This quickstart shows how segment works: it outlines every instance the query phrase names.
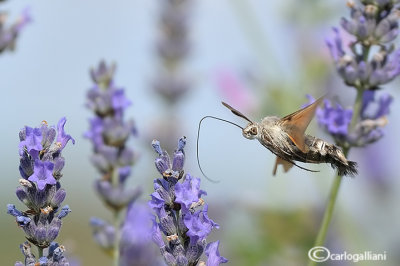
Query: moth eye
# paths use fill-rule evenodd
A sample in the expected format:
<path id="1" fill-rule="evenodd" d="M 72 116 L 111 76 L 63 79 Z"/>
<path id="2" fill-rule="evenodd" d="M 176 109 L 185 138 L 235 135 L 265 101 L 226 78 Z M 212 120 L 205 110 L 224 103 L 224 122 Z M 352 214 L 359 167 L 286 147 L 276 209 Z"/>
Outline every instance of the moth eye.
<path id="1" fill-rule="evenodd" d="M 255 127 L 251 129 L 251 134 L 253 135 L 257 135 L 257 127 L 256 129 Z"/>

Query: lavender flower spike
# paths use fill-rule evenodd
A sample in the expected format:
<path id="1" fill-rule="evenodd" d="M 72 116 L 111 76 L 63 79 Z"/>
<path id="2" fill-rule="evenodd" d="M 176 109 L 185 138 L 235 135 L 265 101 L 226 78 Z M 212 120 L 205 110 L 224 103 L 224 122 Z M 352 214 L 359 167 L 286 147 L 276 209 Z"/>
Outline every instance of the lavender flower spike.
<path id="1" fill-rule="evenodd" d="M 151 199 L 149 205 L 157 215 L 153 219 L 152 239 L 160 249 L 162 255 L 167 265 L 197 265 L 200 261 L 201 256 L 206 247 L 206 239 L 213 229 L 220 226 L 210 219 L 207 214 L 208 206 L 201 197 L 207 193 L 200 189 L 200 179 L 184 173 L 183 169 L 185 156 L 184 149 L 187 138 L 183 137 L 178 140 L 178 147 L 175 151 L 171 162 L 170 157 L 166 151 L 162 150 L 159 141 L 155 140 L 151 143 L 158 156 L 155 161 L 156 168 L 163 177 L 154 180 L 154 188 L 155 192 L 151 194 Z M 211 266 L 227 262 L 226 258 L 220 257 L 216 246 L 211 243 L 207 248 L 206 254 L 209 258 L 208 261 Z"/>
<path id="2" fill-rule="evenodd" d="M 61 187 L 60 180 L 62 176 L 61 171 L 65 164 L 65 160 L 62 156 L 62 151 L 69 139 L 74 140 L 64 132 L 65 118 L 61 118 L 59 122 L 63 127 L 49 127 L 46 121 L 43 121 L 40 127 L 36 128 L 26 127 L 21 130 L 19 134 L 20 140 L 19 148 L 20 160 L 20 165 L 19 170 L 22 177 L 19 181 L 20 185 L 16 190 L 16 194 L 19 200 L 27 206 L 28 210 L 23 212 L 19 211 L 12 203 L 7 206 L 7 213 L 15 217 L 18 225 L 23 229 L 29 242 L 26 242 L 20 246 L 22 252 L 25 258 L 25 265 L 59 265 L 69 265 L 68 262 L 62 254 L 65 248 L 53 243 L 58 235 L 61 228 L 63 218 L 71 211 L 67 205 L 61 208 L 61 205 L 65 198 L 66 194 L 65 190 Z M 30 243 L 38 247 L 39 253 L 36 257 L 31 251 L 31 247 Z M 48 248 L 47 256 L 43 256 L 43 249 Z M 15 265 L 22 265 L 18 261 Z M 56 245 L 58 248 L 52 248 Z"/>
<path id="3" fill-rule="evenodd" d="M 94 84 L 87 94 L 87 101 L 86 106 L 96 115 L 90 119 L 90 129 L 85 133 L 85 137 L 91 140 L 93 147 L 93 154 L 91 158 L 92 163 L 97 169 L 100 175 L 95 181 L 94 188 L 105 205 L 113 212 L 114 220 L 112 225 L 97 218 L 92 218 L 90 224 L 92 228 L 94 239 L 101 248 L 108 254 L 112 254 L 115 265 L 129 265 L 126 261 L 129 256 L 128 252 L 135 251 L 132 247 L 127 253 L 125 247 L 120 246 L 122 215 L 122 211 L 135 201 L 141 194 L 141 188 L 129 188 L 126 181 L 131 172 L 131 167 L 134 162 L 134 152 L 127 144 L 130 137 L 136 134 L 136 129 L 133 120 L 124 121 L 124 115 L 126 108 L 130 106 L 131 102 L 126 96 L 124 89 L 115 86 L 113 78 L 116 68 L 115 64 L 108 65 L 102 60 L 97 68 L 89 71 Z M 65 135 L 64 140 L 68 140 L 68 135 Z"/>
<path id="4" fill-rule="evenodd" d="M 361 147 L 377 141 L 384 136 L 382 128 L 387 124 L 387 116 L 389 112 L 389 108 L 393 98 L 389 94 L 381 93 L 380 97 L 376 100 L 375 91 L 366 90 L 363 94 L 362 106 L 359 120 L 353 129 L 350 129 L 350 124 L 353 114 L 353 110 L 349 108 L 344 108 L 337 102 L 335 106 L 328 100 L 324 100 L 323 106 L 317 108 L 316 115 L 319 125 L 333 137 L 341 146 L 354 147 Z M 308 95 L 309 103 L 313 103 L 314 99 Z"/>
<path id="5" fill-rule="evenodd" d="M 366 6 L 357 6 L 353 3 L 349 5 L 351 12 L 351 19 L 342 18 L 341 23 L 342 28 L 355 38 L 354 42 L 350 43 L 350 49 L 346 52 L 343 48 L 342 39 L 338 28 L 334 28 L 334 38 L 326 41 L 336 66 L 338 72 L 344 81 L 346 85 L 358 88 L 373 90 L 379 89 L 381 85 L 387 84 L 400 74 L 400 49 L 395 49 L 392 43 L 397 37 L 399 33 L 399 22 L 400 14 L 397 1 L 361 1 Z M 371 55 L 368 54 L 373 46 L 379 48 Z"/>
<path id="6" fill-rule="evenodd" d="M 324 100 L 324 107 L 317 110 L 317 118 L 319 123 L 326 131 L 332 135 L 336 142 L 343 150 L 346 157 L 352 147 L 360 147 L 375 142 L 383 137 L 383 128 L 387 123 L 387 116 L 392 99 L 391 95 L 381 94 L 377 100 L 375 92 L 382 89 L 383 85 L 387 84 L 400 75 L 400 49 L 396 47 L 395 40 L 399 34 L 400 5 L 398 0 L 361 0 L 357 2 L 349 0 L 346 5 L 350 8 L 350 19 L 342 18 L 340 25 L 350 36 L 352 40 L 349 45 L 343 43 L 339 29 L 334 28 L 334 38 L 326 41 L 338 73 L 346 85 L 355 89 L 356 93 L 354 104 L 352 108 L 344 108 L 339 104 L 333 105 L 328 100 Z M 327 233 L 342 179 L 340 175 L 334 179 L 330 192 L 329 200 L 323 216 L 323 220 L 313 247 L 324 246 Z M 312 260 L 309 265 L 316 265 L 316 261 Z"/>
<path id="7" fill-rule="evenodd" d="M 140 189 L 126 189 L 125 182 L 130 173 L 131 166 L 134 162 L 134 153 L 126 144 L 130 136 L 136 132 L 133 121 L 132 120 L 125 122 L 123 118 L 125 109 L 129 106 L 130 102 L 126 97 L 123 89 L 118 88 L 114 85 L 113 78 L 115 71 L 115 65 L 107 66 L 102 60 L 97 69 L 91 69 L 91 75 L 95 85 L 87 92 L 87 107 L 91 109 L 96 115 L 90 122 L 90 130 L 84 136 L 92 141 L 94 153 L 91 160 L 102 176 L 95 183 L 95 189 L 104 203 L 114 211 L 118 211 L 126 207 L 141 194 Z M 64 139 L 69 139 L 67 134 Z"/>

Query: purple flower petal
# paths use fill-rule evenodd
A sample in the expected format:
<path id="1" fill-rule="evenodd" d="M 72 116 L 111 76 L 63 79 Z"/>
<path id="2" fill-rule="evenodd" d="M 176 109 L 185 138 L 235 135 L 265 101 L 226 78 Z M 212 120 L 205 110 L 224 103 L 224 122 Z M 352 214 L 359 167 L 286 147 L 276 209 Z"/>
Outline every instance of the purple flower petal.
<path id="1" fill-rule="evenodd" d="M 124 109 L 130 105 L 131 105 L 131 101 L 127 99 L 124 93 L 124 90 L 122 89 L 117 89 L 113 91 L 111 100 L 112 102 L 112 107 L 115 109 Z"/>
<path id="2" fill-rule="evenodd" d="M 104 129 L 103 126 L 103 121 L 101 118 L 97 117 L 96 117 L 89 120 L 90 124 L 90 129 L 83 136 L 91 140 L 94 145 L 95 150 L 98 150 L 104 143 L 102 133 Z"/>
<path id="3" fill-rule="evenodd" d="M 152 238 L 155 243 L 156 243 L 159 248 L 161 248 L 165 246 L 165 244 L 162 237 L 161 231 L 159 227 L 159 226 L 155 220 L 155 218 L 153 215 L 152 220 L 153 224 L 152 229 Z"/>
<path id="4" fill-rule="evenodd" d="M 57 217 L 60 219 L 61 219 L 67 216 L 69 212 L 70 214 L 71 210 L 68 205 L 65 205 L 61 210 Z"/>
<path id="5" fill-rule="evenodd" d="M 154 209 L 158 209 L 163 207 L 165 203 L 164 199 L 160 196 L 158 192 L 153 192 L 151 195 L 151 201 L 148 202 L 149 206 Z"/>
<path id="6" fill-rule="evenodd" d="M 26 126 L 25 129 L 25 140 L 21 141 L 19 147 L 20 151 L 20 155 L 22 155 L 23 151 L 23 149 L 25 146 L 29 154 L 35 158 L 36 158 L 38 154 L 42 149 L 43 148 L 41 143 L 42 139 L 42 133 L 40 129 L 41 128 L 33 128 Z"/>
<path id="7" fill-rule="evenodd" d="M 348 127 L 351 121 L 353 111 L 350 109 L 345 109 L 340 105 L 336 103 L 336 107 L 333 107 L 328 100 L 324 100 L 324 108 L 317 108 L 317 117 L 318 123 L 326 129 L 330 134 L 335 135 L 346 136 L 348 133 Z"/>
<path id="8" fill-rule="evenodd" d="M 95 217 L 90 218 L 90 226 L 92 227 L 94 240 L 102 247 L 106 249 L 112 249 L 115 243 L 115 228 L 111 225 L 100 219 Z"/>
<path id="9" fill-rule="evenodd" d="M 389 107 L 393 100 L 393 98 L 391 95 L 387 94 L 383 94 L 379 99 L 379 101 L 378 105 L 379 105 L 375 118 L 378 118 L 389 114 Z"/>
<path id="10" fill-rule="evenodd" d="M 43 190 L 47 184 L 51 185 L 55 185 L 56 181 L 52 174 L 54 166 L 53 162 L 47 161 L 43 162 L 39 160 L 36 160 L 34 166 L 34 172 L 28 179 L 28 180 L 36 183 L 39 190 Z"/>
<path id="11" fill-rule="evenodd" d="M 207 205 L 206 205 L 203 210 L 200 210 L 192 214 L 189 212 L 186 213 L 184 217 L 184 223 L 188 230 L 187 234 L 190 238 L 191 243 L 194 244 L 206 238 L 210 233 L 213 227 L 218 227 L 218 225 L 210 219 L 208 218 L 207 213 L 207 209 L 208 211 Z"/>
<path id="12" fill-rule="evenodd" d="M 227 263 L 228 261 L 227 259 L 221 256 L 220 256 L 218 248 L 219 246 L 219 242 L 221 241 L 216 241 L 208 244 L 207 245 L 205 251 L 206 256 L 208 257 L 207 262 L 207 266 L 217 266 L 221 264 L 222 263 Z"/>
<path id="13" fill-rule="evenodd" d="M 180 203 L 184 211 L 188 210 L 191 206 L 193 202 L 194 203 L 198 202 L 201 195 L 205 195 L 207 193 L 201 190 L 200 189 L 200 178 L 196 178 L 191 176 L 192 175 L 187 174 L 183 183 L 179 183 L 179 182 L 175 184 L 175 192 L 176 198 L 175 202 Z"/>
<path id="14" fill-rule="evenodd" d="M 66 118 L 64 117 L 60 119 L 57 126 L 57 133 L 58 131 L 57 138 L 57 142 L 61 143 L 61 150 L 65 147 L 68 141 L 71 140 L 73 144 L 75 144 L 75 140 L 69 135 L 65 133 L 64 128 L 64 126 L 66 122 Z"/>

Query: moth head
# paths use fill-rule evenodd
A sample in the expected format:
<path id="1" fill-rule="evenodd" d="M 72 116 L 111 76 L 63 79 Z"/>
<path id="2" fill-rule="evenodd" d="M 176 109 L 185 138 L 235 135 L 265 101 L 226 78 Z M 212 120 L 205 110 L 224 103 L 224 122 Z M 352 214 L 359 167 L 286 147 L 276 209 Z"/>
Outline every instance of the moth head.
<path id="1" fill-rule="evenodd" d="M 251 123 L 243 129 L 242 133 L 245 138 L 250 139 L 254 139 L 258 135 L 259 129 L 257 124 Z"/>

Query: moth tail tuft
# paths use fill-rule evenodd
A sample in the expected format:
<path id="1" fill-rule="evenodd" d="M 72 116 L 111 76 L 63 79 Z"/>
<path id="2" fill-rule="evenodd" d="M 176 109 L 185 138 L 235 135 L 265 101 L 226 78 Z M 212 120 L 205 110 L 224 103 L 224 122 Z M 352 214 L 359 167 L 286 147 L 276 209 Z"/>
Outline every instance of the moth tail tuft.
<path id="1" fill-rule="evenodd" d="M 357 163 L 356 162 L 347 160 L 340 148 L 336 147 L 335 145 L 331 145 L 329 148 L 328 156 L 327 161 L 331 164 L 332 168 L 336 169 L 338 173 L 338 175 L 343 176 L 348 176 L 353 177 L 357 175 L 358 173 L 357 167 Z"/>
<path id="2" fill-rule="evenodd" d="M 338 175 L 343 176 L 348 176 L 353 177 L 357 175 L 358 174 L 357 167 L 357 163 L 353 161 L 347 161 L 347 166 L 346 164 L 342 164 L 338 165 L 332 164 L 332 167 L 338 170 Z"/>

